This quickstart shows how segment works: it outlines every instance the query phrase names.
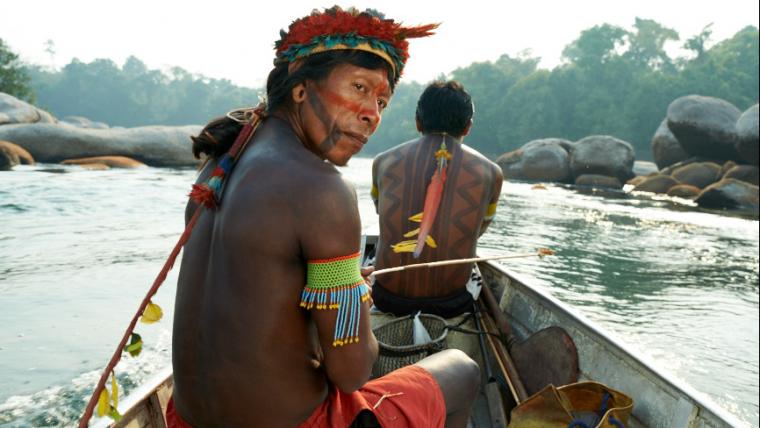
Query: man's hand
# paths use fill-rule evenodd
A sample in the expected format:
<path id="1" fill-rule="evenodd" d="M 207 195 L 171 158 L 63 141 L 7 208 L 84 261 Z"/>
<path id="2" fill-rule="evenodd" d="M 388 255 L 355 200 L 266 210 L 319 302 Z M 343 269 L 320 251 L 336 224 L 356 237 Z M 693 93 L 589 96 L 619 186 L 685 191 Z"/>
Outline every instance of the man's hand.
<path id="1" fill-rule="evenodd" d="M 375 269 L 375 266 L 367 266 L 365 267 L 361 267 L 360 272 L 364 280 L 366 285 L 369 290 L 370 297 L 368 301 L 371 307 L 373 305 L 373 301 L 371 297 L 372 291 L 372 286 L 374 283 L 374 276 L 371 276 Z"/>

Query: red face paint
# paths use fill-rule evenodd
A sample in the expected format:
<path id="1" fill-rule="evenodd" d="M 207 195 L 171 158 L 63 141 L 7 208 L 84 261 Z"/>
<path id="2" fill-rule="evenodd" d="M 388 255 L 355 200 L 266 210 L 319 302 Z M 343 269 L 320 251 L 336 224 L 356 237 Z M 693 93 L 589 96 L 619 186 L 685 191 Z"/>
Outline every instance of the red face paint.
<path id="1" fill-rule="evenodd" d="M 359 113 L 362 109 L 361 104 L 348 100 L 342 96 L 330 90 L 320 90 L 320 95 L 327 101 L 331 103 L 336 104 L 351 111 L 355 113 Z"/>
<path id="2" fill-rule="evenodd" d="M 370 70 L 348 64 L 337 65 L 327 79 L 312 85 L 307 85 L 308 98 L 307 107 L 309 113 L 303 116 L 305 133 L 308 139 L 307 145 L 319 155 L 337 165 L 343 165 L 366 144 L 368 138 L 376 129 L 380 122 L 383 100 L 390 98 L 389 87 L 385 73 L 380 70 Z"/>
<path id="3" fill-rule="evenodd" d="M 323 89 L 319 91 L 320 94 L 326 102 L 343 108 L 352 112 L 360 117 L 376 117 L 379 119 L 371 121 L 370 133 L 374 133 L 379 123 L 380 112 L 377 108 L 373 110 L 373 109 L 364 107 L 367 103 L 354 102 L 331 90 L 327 89 Z M 382 88 L 372 91 L 372 98 L 376 99 L 379 93 L 383 93 Z"/>
<path id="4" fill-rule="evenodd" d="M 383 82 L 378 85 L 373 93 L 375 97 L 388 96 L 389 90 L 388 91 L 389 85 L 385 82 Z"/>

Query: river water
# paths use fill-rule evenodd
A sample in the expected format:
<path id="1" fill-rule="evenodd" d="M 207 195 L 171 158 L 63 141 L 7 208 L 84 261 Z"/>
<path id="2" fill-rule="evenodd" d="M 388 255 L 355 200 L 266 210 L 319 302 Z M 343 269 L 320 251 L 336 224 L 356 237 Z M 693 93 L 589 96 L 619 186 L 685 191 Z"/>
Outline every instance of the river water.
<path id="1" fill-rule="evenodd" d="M 602 194 L 552 186 L 540 190 L 523 183 L 505 183 L 496 219 L 480 241 L 480 255 L 533 251 L 540 246 L 555 249 L 553 258 L 511 260 L 508 267 L 548 291 L 636 351 L 751 425 L 758 426 L 758 327 L 759 309 L 758 288 L 759 234 L 757 221 L 703 212 L 666 198 L 657 200 L 620 193 Z M 0 397 L 0 427 L 75 426 L 95 383 L 136 309 L 182 231 L 184 203 L 195 171 L 151 168 L 128 170 L 90 171 L 71 166 L 41 165 L 16 167 L 12 172 L 0 173 Z M 164 321 L 151 325 L 137 324 L 146 346 L 140 358 L 125 357 L 115 370 L 123 391 L 127 392 L 170 363 L 171 321 L 177 271 L 172 272 L 154 299 L 165 311 Z M 371 159 L 356 158 L 342 171 L 357 187 L 363 224 L 368 228 L 378 224 L 369 195 Z"/>

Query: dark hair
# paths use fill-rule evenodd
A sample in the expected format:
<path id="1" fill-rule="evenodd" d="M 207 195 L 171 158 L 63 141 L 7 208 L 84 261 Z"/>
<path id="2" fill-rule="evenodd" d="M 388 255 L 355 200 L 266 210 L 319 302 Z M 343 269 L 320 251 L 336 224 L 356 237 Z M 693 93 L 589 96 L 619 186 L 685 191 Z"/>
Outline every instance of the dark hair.
<path id="1" fill-rule="evenodd" d="M 290 108 L 292 100 L 290 95 L 293 87 L 307 80 L 319 82 L 326 78 L 335 66 L 346 63 L 371 70 L 385 69 L 387 73 L 392 92 L 395 88 L 394 74 L 391 67 L 384 59 L 368 52 L 357 50 L 333 50 L 319 53 L 303 58 L 298 68 L 290 74 L 287 62 L 276 64 L 269 74 L 266 86 L 267 97 L 266 106 L 266 112 L 271 113 L 283 108 Z M 223 116 L 215 119 L 208 123 L 197 137 L 191 137 L 193 142 L 192 150 L 195 157 L 199 158 L 202 153 L 215 158 L 220 156 L 228 151 L 243 125 L 227 117 Z"/>
<path id="2" fill-rule="evenodd" d="M 463 135 L 473 115 L 474 110 L 471 97 L 460 83 L 456 81 L 435 81 L 426 88 L 418 100 L 416 115 L 423 133 L 446 133 L 458 138 Z"/>

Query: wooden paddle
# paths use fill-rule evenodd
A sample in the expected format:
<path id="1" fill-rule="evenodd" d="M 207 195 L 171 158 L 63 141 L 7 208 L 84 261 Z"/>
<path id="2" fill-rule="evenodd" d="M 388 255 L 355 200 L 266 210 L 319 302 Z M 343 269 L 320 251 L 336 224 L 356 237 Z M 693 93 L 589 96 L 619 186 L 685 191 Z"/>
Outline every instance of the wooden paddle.
<path id="1" fill-rule="evenodd" d="M 482 318 L 483 328 L 492 351 L 504 377 L 515 404 L 519 404 L 529 396 L 527 392 L 517 369 L 504 344 L 500 341 L 495 340 L 494 336 L 500 336 L 497 330 L 493 324 L 490 316 L 485 308 L 483 308 L 482 299 L 479 299 L 476 309 L 480 312 L 485 312 L 486 316 Z M 480 313 L 475 314 L 480 316 Z"/>
<path id="2" fill-rule="evenodd" d="M 502 398 L 497 381 L 493 374 L 485 346 L 484 334 L 485 330 L 482 326 L 481 317 L 481 311 L 475 303 L 473 306 L 476 327 L 479 333 L 478 337 L 481 354 L 486 374 L 485 393 L 492 427 L 505 427 L 507 420 Z M 503 372 L 509 383 L 509 376 Z M 494 353 L 494 357 L 498 361 L 498 356 Z"/>
<path id="3" fill-rule="evenodd" d="M 503 338 L 508 354 L 511 358 L 528 395 L 532 395 L 550 384 L 557 386 L 577 382 L 579 373 L 579 366 L 577 349 L 570 335 L 562 328 L 558 326 L 552 326 L 541 330 L 533 334 L 522 341 L 517 341 L 507 320 L 488 285 L 484 284 L 481 291 L 481 299 L 485 304 Z"/>

